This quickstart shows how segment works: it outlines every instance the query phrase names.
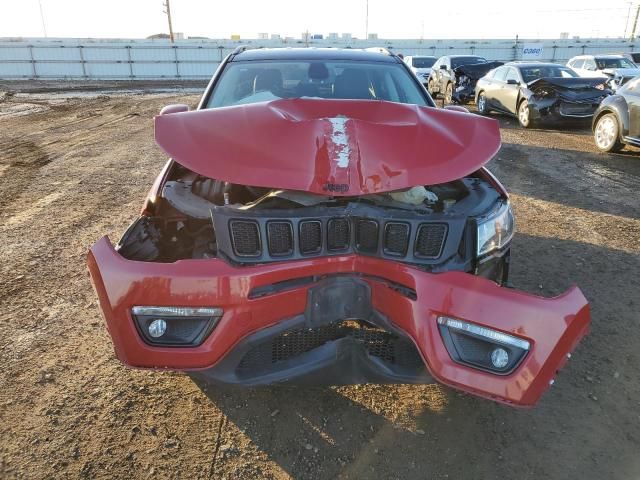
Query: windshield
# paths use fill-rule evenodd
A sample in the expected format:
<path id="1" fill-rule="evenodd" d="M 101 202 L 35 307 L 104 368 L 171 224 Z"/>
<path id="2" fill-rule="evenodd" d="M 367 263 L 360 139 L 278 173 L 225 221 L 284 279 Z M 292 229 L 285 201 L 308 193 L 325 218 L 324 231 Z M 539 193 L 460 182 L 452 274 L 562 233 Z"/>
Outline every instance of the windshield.
<path id="1" fill-rule="evenodd" d="M 553 65 L 540 65 L 542 66 L 521 67 L 520 70 L 525 83 L 529 83 L 540 78 L 564 78 L 579 77 L 573 70 L 565 67 Z"/>
<path id="2" fill-rule="evenodd" d="M 614 68 L 638 68 L 635 64 L 625 58 L 621 57 L 622 58 L 597 58 L 596 60 L 597 68 L 600 70 Z"/>
<path id="3" fill-rule="evenodd" d="M 282 98 L 292 98 L 309 97 L 331 99 L 351 99 L 378 100 L 421 105 L 429 105 L 419 86 L 405 68 L 396 63 L 352 61 L 297 61 L 263 61 L 231 62 L 225 68 L 208 101 L 207 107 L 219 107 L 261 102 Z"/>
<path id="4" fill-rule="evenodd" d="M 431 68 L 435 62 L 436 61 L 436 57 L 413 57 L 412 60 L 412 66 L 416 68 Z"/>
<path id="5" fill-rule="evenodd" d="M 487 63 L 486 59 L 482 57 L 472 56 L 465 57 L 457 57 L 451 58 L 451 68 L 454 69 L 460 66 L 474 64 L 483 63 Z"/>

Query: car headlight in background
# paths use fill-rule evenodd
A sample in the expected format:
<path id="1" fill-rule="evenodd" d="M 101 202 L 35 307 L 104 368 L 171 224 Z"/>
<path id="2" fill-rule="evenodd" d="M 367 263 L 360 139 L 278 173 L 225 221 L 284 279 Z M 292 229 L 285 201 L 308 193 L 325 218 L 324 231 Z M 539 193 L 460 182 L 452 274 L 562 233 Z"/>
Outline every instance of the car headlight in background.
<path id="1" fill-rule="evenodd" d="M 215 307 L 172 307 L 150 306 L 134 306 L 132 310 L 132 315 L 139 333 L 148 344 L 162 346 L 196 346 L 201 344 L 211 332 L 223 314 L 223 309 Z"/>
<path id="2" fill-rule="evenodd" d="M 502 202 L 498 208 L 486 218 L 478 219 L 477 228 L 477 246 L 476 251 L 478 257 L 502 248 L 512 239 L 515 229 L 515 219 L 509 202 Z"/>
<path id="3" fill-rule="evenodd" d="M 510 373 L 518 366 L 530 349 L 530 342 L 522 338 L 482 326 L 446 316 L 439 316 L 438 321 L 438 326 L 446 348 L 452 359 L 456 362 L 502 375 Z"/>

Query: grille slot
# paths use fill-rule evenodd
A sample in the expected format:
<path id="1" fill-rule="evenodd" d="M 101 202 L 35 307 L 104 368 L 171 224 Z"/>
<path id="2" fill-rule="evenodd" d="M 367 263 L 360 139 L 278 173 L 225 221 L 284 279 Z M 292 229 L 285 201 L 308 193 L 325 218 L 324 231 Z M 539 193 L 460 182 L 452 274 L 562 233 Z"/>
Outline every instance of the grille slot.
<path id="1" fill-rule="evenodd" d="M 357 229 L 356 242 L 359 250 L 367 252 L 374 252 L 377 250 L 378 242 L 378 224 L 376 221 L 368 219 L 360 219 L 357 223 Z"/>
<path id="2" fill-rule="evenodd" d="M 327 248 L 330 250 L 342 250 L 347 249 L 350 243 L 350 229 L 348 220 L 341 218 L 335 218 L 330 220 L 329 221 L 327 227 Z"/>
<path id="3" fill-rule="evenodd" d="M 286 256 L 293 253 L 293 233 L 291 224 L 288 222 L 278 222 L 272 221 L 267 223 L 268 243 L 269 253 L 274 256 Z"/>
<path id="4" fill-rule="evenodd" d="M 411 341 L 379 328 L 367 326 L 352 320 L 308 329 L 291 329 L 268 341 L 255 346 L 246 353 L 238 367 L 239 373 L 249 373 L 269 369 L 275 364 L 291 359 L 322 346 L 328 342 L 348 337 L 353 339 L 365 347 L 369 355 L 376 357 L 388 363 L 407 368 L 423 368 L 424 364 L 415 346 Z"/>
<path id="5" fill-rule="evenodd" d="M 300 252 L 303 254 L 311 254 L 320 252 L 322 247 L 322 231 L 321 222 L 317 221 L 305 221 L 300 223 L 300 236 L 299 240 L 300 246 Z"/>
<path id="6" fill-rule="evenodd" d="M 392 255 L 405 256 L 408 249 L 410 226 L 404 223 L 390 223 L 386 223 L 385 230 L 384 245 L 385 253 Z"/>
<path id="7" fill-rule="evenodd" d="M 235 252 L 238 256 L 251 257 L 259 256 L 261 252 L 260 247 L 260 238 L 258 226 L 257 222 L 249 221 L 234 220 L 230 222 L 230 227 L 233 246 Z"/>
<path id="8" fill-rule="evenodd" d="M 440 256 L 443 246 L 447 231 L 447 225 L 440 223 L 434 223 L 432 224 L 422 224 L 419 228 L 415 245 L 415 255 L 419 257 L 428 258 L 436 258 Z"/>

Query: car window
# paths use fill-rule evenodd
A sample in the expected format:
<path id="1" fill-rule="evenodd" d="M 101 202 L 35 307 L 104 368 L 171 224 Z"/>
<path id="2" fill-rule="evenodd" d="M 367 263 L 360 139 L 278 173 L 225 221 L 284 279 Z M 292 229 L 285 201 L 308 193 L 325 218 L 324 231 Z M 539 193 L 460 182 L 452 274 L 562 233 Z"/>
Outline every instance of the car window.
<path id="1" fill-rule="evenodd" d="M 495 70 L 493 77 L 495 80 L 502 81 L 506 81 L 507 69 L 507 67 L 500 67 Z"/>
<path id="2" fill-rule="evenodd" d="M 560 78 L 577 77 L 578 75 L 572 70 L 566 67 L 555 65 L 536 65 L 534 66 L 527 66 L 520 67 L 521 74 L 525 83 L 529 83 L 539 78 Z"/>
<path id="3" fill-rule="evenodd" d="M 412 57 L 411 62 L 412 62 L 412 66 L 416 68 L 428 68 L 432 67 L 435 61 L 435 59 L 434 58 L 426 57 Z"/>
<path id="4" fill-rule="evenodd" d="M 597 64 L 597 68 L 601 70 L 603 69 L 616 68 L 638 68 L 634 63 L 623 57 L 618 58 L 597 58 L 593 65 Z"/>
<path id="5" fill-rule="evenodd" d="M 577 68 L 579 69 L 583 68 L 584 64 L 584 59 L 575 59 L 570 66 L 573 68 Z"/>
<path id="6" fill-rule="evenodd" d="M 410 73 L 399 64 L 383 62 L 343 61 L 241 61 L 228 63 L 208 100 L 207 107 L 219 107 L 261 102 L 284 98 L 298 98 L 302 97 L 374 100 L 380 100 L 421 105 L 428 105 L 427 101 Z"/>
<path id="7" fill-rule="evenodd" d="M 595 71 L 596 69 L 596 62 L 592 59 L 585 59 L 583 68 L 586 69 Z"/>
<path id="8" fill-rule="evenodd" d="M 516 69 L 512 68 L 509 68 L 508 67 L 506 76 L 505 81 L 514 80 L 517 82 L 519 82 L 519 77 L 517 72 Z"/>
<path id="9" fill-rule="evenodd" d="M 487 60 L 485 58 L 476 56 L 467 56 L 463 57 L 456 57 L 451 59 L 451 68 L 454 69 L 460 66 L 474 64 L 483 63 L 487 63 Z"/>

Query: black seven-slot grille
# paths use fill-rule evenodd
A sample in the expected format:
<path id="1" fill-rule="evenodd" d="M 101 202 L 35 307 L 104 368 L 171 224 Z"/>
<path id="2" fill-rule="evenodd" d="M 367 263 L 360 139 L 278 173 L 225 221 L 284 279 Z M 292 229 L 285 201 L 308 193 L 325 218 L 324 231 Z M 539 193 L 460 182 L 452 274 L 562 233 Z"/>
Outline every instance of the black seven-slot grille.
<path id="1" fill-rule="evenodd" d="M 378 214 L 373 207 L 355 208 L 357 215 L 350 211 L 350 215 L 339 216 L 334 214 L 346 209 L 337 208 L 329 209 L 301 208 L 283 212 L 276 210 L 262 210 L 258 212 L 239 212 L 229 208 L 219 207 L 212 212 L 218 250 L 223 256 L 241 263 L 258 263 L 354 253 L 393 259 L 415 264 L 436 265 L 456 255 L 465 229 L 466 217 L 439 214 L 419 215 L 408 213 L 386 218 Z"/>

